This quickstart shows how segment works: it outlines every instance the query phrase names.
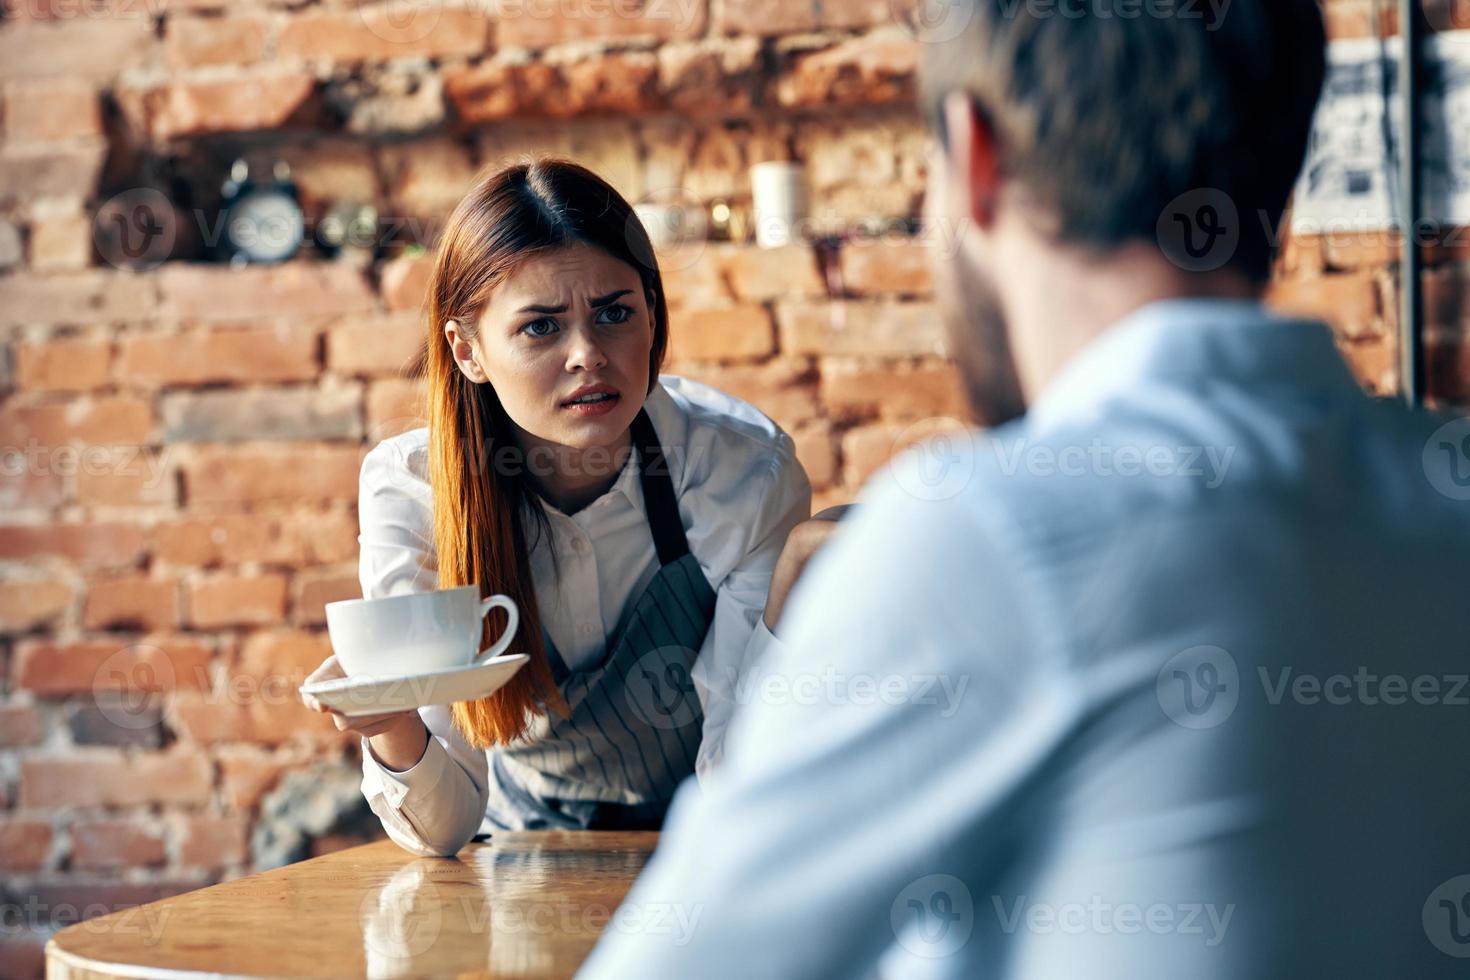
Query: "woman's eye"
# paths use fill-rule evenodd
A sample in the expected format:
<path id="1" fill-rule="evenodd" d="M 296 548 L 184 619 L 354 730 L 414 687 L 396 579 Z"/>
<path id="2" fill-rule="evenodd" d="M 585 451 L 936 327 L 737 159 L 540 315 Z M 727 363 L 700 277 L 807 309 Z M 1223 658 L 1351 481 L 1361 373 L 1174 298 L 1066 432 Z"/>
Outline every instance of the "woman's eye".
<path id="1" fill-rule="evenodd" d="M 521 331 L 533 337 L 546 337 L 555 332 L 557 328 L 555 321 L 543 318 L 522 325 Z"/>
<path id="2" fill-rule="evenodd" d="M 633 309 L 623 304 L 613 304 L 600 310 L 600 315 L 605 318 L 602 322 L 617 324 L 624 323 L 633 316 Z"/>

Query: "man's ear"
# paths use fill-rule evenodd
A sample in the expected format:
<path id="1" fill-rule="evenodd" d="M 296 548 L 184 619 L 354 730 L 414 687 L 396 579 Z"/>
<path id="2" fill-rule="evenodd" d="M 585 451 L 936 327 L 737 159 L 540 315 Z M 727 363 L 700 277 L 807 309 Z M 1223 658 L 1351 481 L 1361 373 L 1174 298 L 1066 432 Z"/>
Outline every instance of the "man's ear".
<path id="1" fill-rule="evenodd" d="M 999 151 L 994 128 L 964 93 L 952 92 L 944 100 L 942 108 L 945 128 L 950 177 L 949 193 L 955 207 L 981 230 L 988 230 L 995 222 L 1001 183 Z"/>
<path id="2" fill-rule="evenodd" d="M 488 382 L 488 377 L 478 364 L 472 344 L 463 337 L 458 322 L 452 319 L 447 321 L 444 326 L 444 336 L 450 348 L 451 354 L 461 371 L 468 379 L 477 384 Z"/>

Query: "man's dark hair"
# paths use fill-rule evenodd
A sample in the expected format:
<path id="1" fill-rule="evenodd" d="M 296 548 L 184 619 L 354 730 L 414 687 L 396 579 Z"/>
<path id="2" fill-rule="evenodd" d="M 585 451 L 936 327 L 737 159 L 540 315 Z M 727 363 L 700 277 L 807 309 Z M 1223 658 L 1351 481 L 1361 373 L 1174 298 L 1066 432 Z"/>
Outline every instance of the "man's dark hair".
<path id="1" fill-rule="evenodd" d="M 949 92 L 964 92 L 996 132 L 1003 171 L 1018 187 L 1042 228 L 1059 239 L 1105 250 L 1133 240 L 1157 241 L 1161 215 L 1184 195 L 1233 202 L 1242 227 L 1230 264 L 1259 282 L 1269 278 L 1278 226 L 1305 155 L 1325 69 L 1325 30 L 1317 0 L 953 0 L 966 22 L 958 36 L 925 46 L 923 73 L 923 105 L 942 140 L 942 101 Z"/>

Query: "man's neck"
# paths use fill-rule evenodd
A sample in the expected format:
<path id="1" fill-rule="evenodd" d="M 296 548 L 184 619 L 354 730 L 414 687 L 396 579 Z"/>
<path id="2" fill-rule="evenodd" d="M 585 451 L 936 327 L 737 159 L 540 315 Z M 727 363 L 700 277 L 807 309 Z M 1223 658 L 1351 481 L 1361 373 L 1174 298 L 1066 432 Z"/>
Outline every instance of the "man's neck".
<path id="1" fill-rule="evenodd" d="M 1060 250 L 1035 243 L 1029 255 L 1008 254 L 1009 263 L 1001 290 L 1017 372 L 1028 405 L 1077 353 L 1129 314 L 1154 302 L 1173 299 L 1210 298 L 1259 300 L 1263 287 L 1229 268 L 1210 273 L 1190 273 L 1180 270 L 1149 245 L 1128 246 L 1102 258 L 1071 250 Z"/>

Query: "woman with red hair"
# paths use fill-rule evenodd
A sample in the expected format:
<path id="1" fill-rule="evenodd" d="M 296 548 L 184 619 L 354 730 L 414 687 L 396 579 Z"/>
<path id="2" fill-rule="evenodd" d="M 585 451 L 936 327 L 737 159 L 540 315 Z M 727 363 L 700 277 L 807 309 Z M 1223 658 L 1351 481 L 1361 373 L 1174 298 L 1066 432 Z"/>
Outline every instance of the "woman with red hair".
<path id="1" fill-rule="evenodd" d="M 451 215 L 437 248 L 428 296 L 428 337 L 416 372 L 427 379 L 427 425 L 383 441 L 364 460 L 360 487 L 361 579 L 365 598 L 470 585 L 513 597 L 521 611 L 517 645 L 531 660 L 506 686 L 480 701 L 365 718 L 334 715 L 339 727 L 363 735 L 364 792 L 391 837 L 414 853 L 453 854 L 481 829 L 657 827 L 678 783 L 715 763 L 745 668 L 773 640 L 762 611 L 779 608 L 786 588 L 771 581 L 789 534 L 810 515 L 810 486 L 788 436 L 752 406 L 703 385 L 658 373 L 668 345 L 669 317 L 660 273 L 647 235 L 628 203 L 602 179 L 573 163 L 543 161 L 510 167 L 482 178 Z M 342 674 L 332 657 L 310 679 Z"/>

